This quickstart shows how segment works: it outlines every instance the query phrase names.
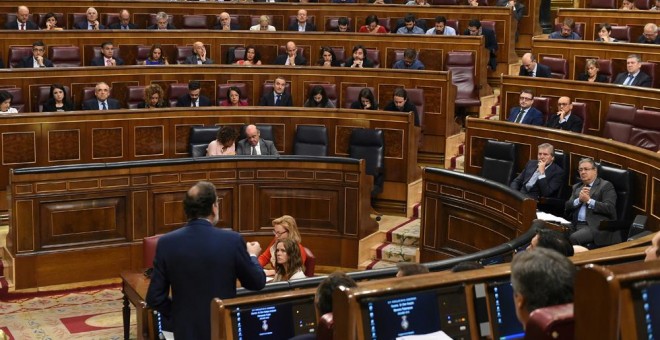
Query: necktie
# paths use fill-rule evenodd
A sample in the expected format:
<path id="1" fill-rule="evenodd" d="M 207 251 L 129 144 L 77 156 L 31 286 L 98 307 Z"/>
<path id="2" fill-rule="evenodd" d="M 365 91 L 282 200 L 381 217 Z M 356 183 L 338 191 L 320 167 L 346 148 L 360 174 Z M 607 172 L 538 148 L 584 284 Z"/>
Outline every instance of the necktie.
<path id="1" fill-rule="evenodd" d="M 251 155 L 257 155 L 256 151 L 256 147 L 254 146 L 252 146 L 251 149 Z"/>
<path id="2" fill-rule="evenodd" d="M 20 30 L 25 30 L 25 23 L 21 23 L 21 26 Z"/>
<path id="3" fill-rule="evenodd" d="M 197 107 L 197 101 L 195 100 L 194 99 L 191 103 L 191 107 Z"/>
<path id="4" fill-rule="evenodd" d="M 525 113 L 525 110 L 524 109 L 520 109 L 520 112 L 519 112 L 517 117 L 516 118 L 515 123 L 521 123 L 523 117 Z"/>
<path id="5" fill-rule="evenodd" d="M 121 28 L 123 30 L 128 30 L 129 29 L 128 26 L 126 26 L 122 25 Z"/>
<path id="6" fill-rule="evenodd" d="M 111 62 L 110 59 L 106 59 L 106 66 L 111 66 Z"/>
<path id="7" fill-rule="evenodd" d="M 102 104 L 102 110 L 107 110 L 106 102 L 104 101 L 100 104 Z"/>
<path id="8" fill-rule="evenodd" d="M 281 102 L 281 94 L 277 94 L 275 104 L 275 106 L 280 106 Z"/>
<path id="9" fill-rule="evenodd" d="M 535 73 L 533 70 L 531 73 L 531 77 L 535 77 Z"/>
<path id="10" fill-rule="evenodd" d="M 633 74 L 629 74 L 626 80 L 623 85 L 631 85 L 633 81 L 634 78 Z"/>

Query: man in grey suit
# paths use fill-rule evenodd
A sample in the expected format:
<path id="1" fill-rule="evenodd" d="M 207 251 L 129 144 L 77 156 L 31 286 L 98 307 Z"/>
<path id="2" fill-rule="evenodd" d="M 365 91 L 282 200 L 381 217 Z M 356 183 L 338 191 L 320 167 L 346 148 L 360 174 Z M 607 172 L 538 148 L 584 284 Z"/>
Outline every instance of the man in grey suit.
<path id="1" fill-rule="evenodd" d="M 577 245 L 581 245 L 593 242 L 597 246 L 608 245 L 618 241 L 614 239 L 614 233 L 599 230 L 599 225 L 602 220 L 612 220 L 616 219 L 616 205 L 617 195 L 614 186 L 609 182 L 598 177 L 598 170 L 593 160 L 589 158 L 580 159 L 578 171 L 581 179 L 581 183 L 577 183 L 573 186 L 571 198 L 565 203 L 565 215 L 571 218 L 572 222 L 572 232 L 569 238 L 572 244 Z"/>
<path id="2" fill-rule="evenodd" d="M 193 44 L 193 54 L 185 59 L 185 64 L 199 65 L 206 64 L 213 64 L 214 62 L 212 59 L 208 58 L 207 52 L 203 42 L 198 41 Z"/>
<path id="3" fill-rule="evenodd" d="M 279 156 L 279 153 L 275 147 L 272 141 L 265 140 L 260 138 L 260 132 L 255 125 L 247 125 L 245 132 L 247 137 L 239 141 L 236 146 L 236 155 L 268 155 Z"/>

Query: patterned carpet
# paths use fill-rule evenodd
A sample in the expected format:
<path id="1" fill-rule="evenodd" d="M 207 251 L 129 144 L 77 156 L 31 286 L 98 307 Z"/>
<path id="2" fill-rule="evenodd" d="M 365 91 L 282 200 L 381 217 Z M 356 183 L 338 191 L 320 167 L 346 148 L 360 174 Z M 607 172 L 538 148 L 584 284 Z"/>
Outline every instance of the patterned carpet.
<path id="1" fill-rule="evenodd" d="M 22 340 L 37 339 L 41 340 L 52 339 L 123 339 L 123 330 L 121 309 L 123 305 L 121 287 L 112 287 L 101 289 L 89 289 L 73 292 L 60 292 L 45 296 L 15 298 L 7 301 L 0 301 L 0 328 L 12 339 Z M 131 339 L 136 339 L 135 312 L 132 308 L 131 313 Z"/>

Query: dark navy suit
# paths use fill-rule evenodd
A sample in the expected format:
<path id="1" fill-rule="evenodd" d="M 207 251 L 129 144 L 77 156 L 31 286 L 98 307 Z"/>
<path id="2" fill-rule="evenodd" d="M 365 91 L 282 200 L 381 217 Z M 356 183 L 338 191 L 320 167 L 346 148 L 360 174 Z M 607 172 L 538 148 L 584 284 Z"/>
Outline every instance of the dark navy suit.
<path id="1" fill-rule="evenodd" d="M 261 97 L 260 99 L 259 106 L 276 106 L 275 103 L 275 97 L 274 92 L 269 92 Z M 293 106 L 292 98 L 291 95 L 286 92 L 284 92 L 281 97 L 279 106 Z"/>
<path id="2" fill-rule="evenodd" d="M 570 114 L 568 118 L 564 123 L 560 123 L 560 117 L 557 113 L 549 118 L 547 124 L 546 122 L 546 127 L 554 128 L 578 133 L 582 132 L 583 124 L 582 118 L 574 114 Z"/>
<path id="3" fill-rule="evenodd" d="M 527 112 L 522 121 L 521 124 L 527 124 L 541 126 L 543 125 L 543 114 L 537 109 L 533 107 L 530 107 Z M 507 119 L 510 122 L 515 122 L 517 117 L 520 112 L 520 107 L 515 107 L 511 109 L 511 110 Z"/>
<path id="4" fill-rule="evenodd" d="M 196 219 L 188 222 L 186 226 L 166 234 L 159 238 L 154 259 L 152 276 L 146 299 L 147 304 L 157 310 L 172 322 L 175 339 L 210 339 L 210 308 L 212 299 L 216 297 L 223 299 L 236 297 L 236 279 L 240 280 L 242 287 L 253 290 L 259 290 L 264 287 L 266 278 L 263 269 L 259 264 L 257 258 L 249 255 L 244 240 L 238 233 L 217 228 L 205 219 Z"/>
<path id="5" fill-rule="evenodd" d="M 562 168 L 555 163 L 551 163 L 545 170 L 545 177 L 541 179 L 538 179 L 532 188 L 528 190 L 526 186 L 527 182 L 531 179 L 538 167 L 539 160 L 530 160 L 526 165 L 524 170 L 511 182 L 510 187 L 530 197 L 538 200 L 539 197 L 555 197 L 557 194 L 563 182 L 564 172 Z"/>
<path id="6" fill-rule="evenodd" d="M 34 64 L 34 57 L 32 56 L 27 56 L 23 58 L 22 58 L 17 66 L 17 68 L 33 68 Z M 54 66 L 51 60 L 44 58 L 43 61 L 44 67 L 52 67 Z"/>
<path id="7" fill-rule="evenodd" d="M 551 76 L 551 72 L 550 67 L 547 66 L 539 63 L 537 63 L 537 65 L 535 77 L 539 77 L 550 78 Z M 527 70 L 524 66 L 523 66 L 521 64 L 519 72 L 519 76 L 532 76 L 532 72 Z"/>

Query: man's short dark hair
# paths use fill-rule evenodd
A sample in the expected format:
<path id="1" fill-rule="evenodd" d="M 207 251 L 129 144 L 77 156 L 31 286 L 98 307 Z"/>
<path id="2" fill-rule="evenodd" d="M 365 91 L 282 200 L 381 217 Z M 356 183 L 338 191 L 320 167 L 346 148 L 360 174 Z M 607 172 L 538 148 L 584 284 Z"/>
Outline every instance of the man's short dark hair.
<path id="1" fill-rule="evenodd" d="M 349 21 L 347 17 L 340 17 L 338 20 L 338 25 L 343 26 L 347 26 L 349 23 Z"/>
<path id="2" fill-rule="evenodd" d="M 398 264 L 397 262 L 397 267 L 402 277 L 428 273 L 429 271 L 428 267 L 418 263 L 403 262 L 399 262 Z"/>
<path id="3" fill-rule="evenodd" d="M 317 288 L 316 295 L 317 305 L 320 316 L 332 312 L 333 305 L 332 298 L 332 294 L 335 289 L 340 286 L 349 287 L 358 287 L 355 281 L 344 273 L 340 272 L 334 272 L 324 279 Z"/>
<path id="4" fill-rule="evenodd" d="M 540 247 L 554 250 L 565 256 L 574 256 L 574 251 L 573 246 L 563 233 L 554 230 L 548 229 L 538 229 L 537 232 L 538 238 L 537 247 Z"/>
<path id="5" fill-rule="evenodd" d="M 200 218 L 205 218 L 211 215 L 213 211 L 213 204 L 215 204 L 217 200 L 216 189 L 212 183 L 204 181 L 200 181 L 187 191 L 183 202 L 184 206 L 184 211 L 188 220 Z"/>
<path id="6" fill-rule="evenodd" d="M 477 19 L 471 19 L 468 23 L 468 27 L 476 27 L 477 29 L 481 28 L 481 24 L 479 20 Z"/>
<path id="7" fill-rule="evenodd" d="M 114 44 L 110 41 L 106 41 L 101 44 L 101 48 L 104 48 L 109 45 L 113 46 Z"/>
<path id="8" fill-rule="evenodd" d="M 404 58 L 406 58 L 414 60 L 417 58 L 417 53 L 415 49 L 411 48 L 408 48 L 404 50 L 404 55 L 403 53 Z"/>
<path id="9" fill-rule="evenodd" d="M 404 18 L 404 22 L 409 23 L 409 22 L 413 22 L 414 23 L 416 19 L 414 15 L 410 13 L 408 13 Z"/>
<path id="10" fill-rule="evenodd" d="M 407 100 L 408 97 L 407 92 L 403 87 L 397 87 L 393 92 L 393 96 L 400 97 L 404 98 L 404 100 Z"/>
<path id="11" fill-rule="evenodd" d="M 38 40 L 38 41 L 33 42 L 32 46 L 35 47 L 39 46 L 40 47 L 45 47 L 45 45 L 42 40 Z"/>
<path id="12" fill-rule="evenodd" d="M 196 90 L 201 88 L 201 85 L 199 81 L 193 81 L 195 80 L 188 82 L 188 89 L 191 91 Z"/>
<path id="13" fill-rule="evenodd" d="M 530 89 L 524 89 L 522 90 L 521 90 L 520 94 L 525 94 L 523 93 L 530 94 L 532 97 L 533 100 L 534 96 L 534 92 Z"/>
<path id="14" fill-rule="evenodd" d="M 537 248 L 533 251 L 525 251 L 514 256 L 511 265 L 511 280 L 514 292 L 524 297 L 525 303 L 523 307 L 530 313 L 539 308 L 573 302 L 573 289 L 576 270 L 574 264 L 563 255 L 553 250 L 542 248 Z"/>
<path id="15" fill-rule="evenodd" d="M 446 24 L 446 18 L 443 16 L 437 16 L 435 19 L 435 23 L 442 23 Z"/>

